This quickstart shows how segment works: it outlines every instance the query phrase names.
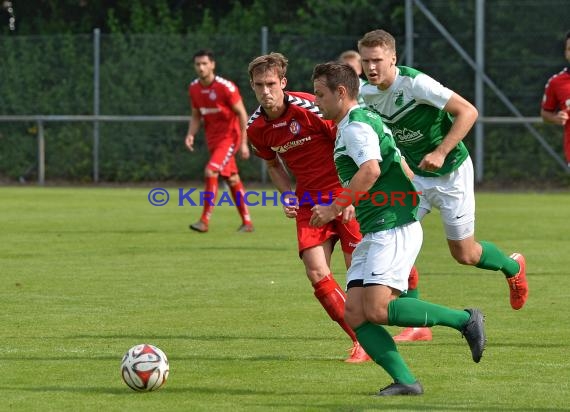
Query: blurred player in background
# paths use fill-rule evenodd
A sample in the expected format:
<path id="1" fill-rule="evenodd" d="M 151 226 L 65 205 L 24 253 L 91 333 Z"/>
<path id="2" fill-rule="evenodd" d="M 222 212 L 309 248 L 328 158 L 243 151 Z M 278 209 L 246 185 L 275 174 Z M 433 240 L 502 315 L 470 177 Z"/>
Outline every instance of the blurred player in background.
<path id="1" fill-rule="evenodd" d="M 353 50 L 347 50 L 341 53 L 338 60 L 341 62 L 347 63 L 349 65 L 354 69 L 357 74 L 359 78 L 360 85 L 364 84 L 364 80 L 362 77 L 362 73 L 361 56 L 357 51 Z M 361 107 L 365 107 L 364 101 L 360 95 L 358 97 L 358 102 Z"/>
<path id="2" fill-rule="evenodd" d="M 354 208 L 349 208 L 326 226 L 318 228 L 308 225 L 314 203 L 329 202 L 342 190 L 334 167 L 333 154 L 335 133 L 333 123 L 322 119 L 311 94 L 296 92 L 284 92 L 287 83 L 286 74 L 288 61 L 280 52 L 256 57 L 249 65 L 248 70 L 252 88 L 260 105 L 250 118 L 247 131 L 254 153 L 266 162 L 269 175 L 274 185 L 286 200 L 283 207 L 286 217 L 296 219 L 299 256 L 303 261 L 307 276 L 314 289 L 314 294 L 328 314 L 352 339 L 353 345 L 347 362 L 363 362 L 370 359 L 357 341 L 355 333 L 344 320 L 345 293 L 334 278 L 330 268 L 331 256 L 336 242 L 340 240 L 347 269 L 350 265 L 352 251 L 361 238 L 358 225 L 354 217 Z M 292 190 L 293 182 L 282 160 L 296 179 L 296 191 Z"/>
<path id="3" fill-rule="evenodd" d="M 238 149 L 243 159 L 249 158 L 249 151 L 246 132 L 247 122 L 247 114 L 239 90 L 234 83 L 215 74 L 215 61 L 213 52 L 209 50 L 201 50 L 193 55 L 194 67 L 198 77 L 191 82 L 188 90 L 191 107 L 191 118 L 185 141 L 187 148 L 192 152 L 194 148 L 195 135 L 199 130 L 203 119 L 207 146 L 210 158 L 205 168 L 205 192 L 213 194 L 212 201 L 204 201 L 203 211 L 199 221 L 190 225 L 190 229 L 203 233 L 207 232 L 218 189 L 218 176 L 221 175 L 228 185 L 234 202 L 243 221 L 237 231 L 244 232 L 253 232 L 254 230 L 249 212 L 244 199 L 244 187 L 239 176 L 235 156 Z"/>
<path id="4" fill-rule="evenodd" d="M 510 292 L 510 306 L 516 310 L 521 309 L 528 298 L 528 285 L 526 277 L 525 258 L 517 252 L 508 257 L 492 242 L 475 240 L 475 204 L 473 166 L 467 149 L 462 141 L 476 121 L 478 113 L 475 107 L 462 97 L 416 69 L 396 65 L 396 46 L 394 37 L 383 30 L 375 30 L 365 34 L 358 44 L 364 72 L 369 82 L 360 89 L 367 106 L 381 114 L 382 119 L 391 129 L 399 149 L 415 174 L 414 184 L 421 193 L 418 214 L 420 221 L 434 206 L 440 210 L 451 254 L 458 263 L 489 270 L 502 271 L 506 278 Z"/>
<path id="5" fill-rule="evenodd" d="M 570 123 L 568 120 L 570 116 L 570 64 L 561 71 L 550 78 L 546 84 L 541 107 L 541 116 L 545 122 L 556 124 L 564 127 L 564 152 L 568 167 L 570 168 Z M 566 60 L 570 63 L 570 31 L 566 33 L 564 53 Z"/>
<path id="6" fill-rule="evenodd" d="M 402 158 L 389 129 L 383 123 L 379 114 L 367 109 L 360 108 L 357 102 L 359 87 L 357 76 L 349 65 L 341 63 L 327 63 L 314 66 L 313 77 L 316 102 L 325 119 L 332 119 L 338 127 L 333 159 L 345 192 L 330 205 L 315 205 L 309 224 L 318 226 L 325 225 L 341 213 L 350 205 L 354 204 L 363 239 L 355 248 L 347 275 L 347 297 L 345 318 L 372 359 L 388 373 L 395 381 L 378 392 L 377 396 L 418 395 L 423 394 L 423 387 L 413 374 L 400 354 L 391 336 L 382 325 L 415 326 L 447 326 L 460 331 L 467 341 L 474 361 L 479 363 L 486 343 L 483 314 L 477 309 L 458 310 L 417 299 L 398 298 L 407 288 L 409 273 L 422 245 L 423 231 L 416 215 L 418 207 L 416 189 L 410 179 L 413 175 Z M 398 201 L 386 201 L 382 204 L 374 200 L 379 192 L 389 196 L 398 195 Z"/>
<path id="7" fill-rule="evenodd" d="M 426 327 L 410 327 L 404 329 L 401 333 L 394 336 L 394 340 L 398 342 L 413 341 L 432 341 L 432 333 L 430 329 Z M 362 77 L 362 67 L 360 54 L 354 50 L 346 50 L 340 54 L 339 61 L 346 63 L 352 67 L 358 75 L 360 87 L 362 87 L 365 81 Z M 405 297 L 419 298 L 419 289 L 418 285 L 419 281 L 419 272 L 414 264 L 410 273 L 408 281 L 408 288 L 406 293 L 401 296 Z M 358 104 L 362 107 L 366 107 L 364 100 L 359 92 L 358 99 Z"/>

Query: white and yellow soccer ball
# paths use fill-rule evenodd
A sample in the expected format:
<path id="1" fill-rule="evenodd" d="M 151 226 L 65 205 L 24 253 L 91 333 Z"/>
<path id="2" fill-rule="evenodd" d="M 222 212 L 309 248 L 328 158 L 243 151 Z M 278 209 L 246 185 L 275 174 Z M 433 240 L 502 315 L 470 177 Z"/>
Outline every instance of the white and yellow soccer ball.
<path id="1" fill-rule="evenodd" d="M 129 349 L 123 357 L 121 364 L 121 375 L 123 380 L 131 389 L 141 392 L 146 392 L 159 389 L 167 381 L 169 374 L 169 362 L 164 352 L 157 347 L 149 344 L 138 344 Z"/>

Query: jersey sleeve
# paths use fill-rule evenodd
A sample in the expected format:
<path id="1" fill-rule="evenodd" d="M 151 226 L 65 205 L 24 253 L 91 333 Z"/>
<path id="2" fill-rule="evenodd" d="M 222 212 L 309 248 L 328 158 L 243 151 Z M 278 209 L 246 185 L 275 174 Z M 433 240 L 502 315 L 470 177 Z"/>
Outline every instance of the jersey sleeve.
<path id="1" fill-rule="evenodd" d="M 232 83 L 230 88 L 227 88 L 228 93 L 227 94 L 227 101 L 230 107 L 234 105 L 239 102 L 242 98 L 239 91 L 238 87 L 234 84 Z"/>
<path id="2" fill-rule="evenodd" d="M 344 137 L 344 141 L 347 142 L 347 153 L 359 167 L 365 162 L 369 160 L 375 160 L 382 161 L 380 149 L 380 144 L 378 136 L 371 126 L 360 122 L 352 122 L 343 131 Z"/>
<path id="3" fill-rule="evenodd" d="M 248 140 L 253 150 L 254 155 L 265 160 L 272 160 L 276 158 L 276 153 L 268 146 L 263 143 L 263 138 L 260 134 L 260 131 L 256 130 L 255 127 L 248 127 L 247 132 Z"/>
<path id="4" fill-rule="evenodd" d="M 412 86 L 413 96 L 419 103 L 428 104 L 442 110 L 447 103 L 454 92 L 426 74 L 421 73 L 415 78 Z"/>
<path id="5" fill-rule="evenodd" d="M 554 90 L 552 79 L 550 79 L 546 84 L 542 101 L 541 108 L 547 111 L 556 111 L 559 107 L 559 103 L 556 97 Z"/>

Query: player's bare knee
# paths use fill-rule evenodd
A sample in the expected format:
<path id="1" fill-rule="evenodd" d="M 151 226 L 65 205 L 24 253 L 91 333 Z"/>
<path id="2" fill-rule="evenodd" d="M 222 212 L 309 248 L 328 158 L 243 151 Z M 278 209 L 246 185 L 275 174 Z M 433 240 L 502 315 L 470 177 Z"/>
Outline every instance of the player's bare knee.
<path id="1" fill-rule="evenodd" d="M 325 273 L 321 270 L 317 269 L 313 269 L 307 268 L 306 271 L 307 276 L 311 283 L 312 284 L 314 285 L 320 281 L 326 276 L 329 274 Z"/>
<path id="2" fill-rule="evenodd" d="M 344 318 L 345 322 L 354 330 L 355 329 L 366 321 L 366 319 L 363 314 L 362 311 L 354 310 L 354 308 L 347 304 L 345 307 Z"/>
<path id="3" fill-rule="evenodd" d="M 218 177 L 219 173 L 220 172 L 213 171 L 207 167 L 204 169 L 204 173 L 205 177 L 209 178 L 214 177 Z"/>
<path id="4" fill-rule="evenodd" d="M 477 264 L 479 261 L 479 257 L 475 255 L 475 254 L 468 250 L 452 250 L 451 252 L 453 257 L 459 264 L 472 266 Z"/>
<path id="5" fill-rule="evenodd" d="M 364 308 L 364 312 L 365 318 L 368 322 L 378 324 L 384 325 L 388 323 L 388 317 L 387 308 L 381 308 L 368 306 Z"/>
<path id="6" fill-rule="evenodd" d="M 228 185 L 232 186 L 240 182 L 240 178 L 238 174 L 234 174 L 229 177 L 226 178 L 226 183 L 227 181 Z"/>

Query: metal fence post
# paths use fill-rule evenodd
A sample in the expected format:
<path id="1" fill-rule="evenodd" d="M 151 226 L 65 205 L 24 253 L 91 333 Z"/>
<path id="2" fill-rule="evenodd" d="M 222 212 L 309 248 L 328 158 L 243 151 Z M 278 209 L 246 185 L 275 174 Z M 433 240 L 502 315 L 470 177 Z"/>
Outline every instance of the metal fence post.
<path id="1" fill-rule="evenodd" d="M 94 116 L 98 117 L 100 113 L 100 70 L 100 29 L 95 27 L 94 32 L 93 48 L 94 46 L 93 63 L 93 85 L 94 89 L 93 108 L 93 112 Z M 99 121 L 96 119 L 93 123 L 93 180 L 96 184 L 99 180 Z"/>
<path id="2" fill-rule="evenodd" d="M 484 73 L 485 23 L 485 4 L 484 0 L 475 0 L 476 4 L 475 39 L 475 59 L 476 63 L 475 78 L 475 104 L 481 116 L 485 114 L 484 103 L 485 99 L 482 73 Z M 475 181 L 480 184 L 483 180 L 484 172 L 484 139 L 485 125 L 481 122 L 477 122 L 474 127 L 475 139 Z"/>
<path id="3" fill-rule="evenodd" d="M 45 185 L 45 140 L 43 122 L 40 118 L 37 121 L 37 128 L 38 150 L 38 185 Z"/>
<path id="4" fill-rule="evenodd" d="M 412 0 L 406 0 L 405 5 L 405 63 L 407 66 L 414 67 L 414 30 L 413 7 Z"/>

